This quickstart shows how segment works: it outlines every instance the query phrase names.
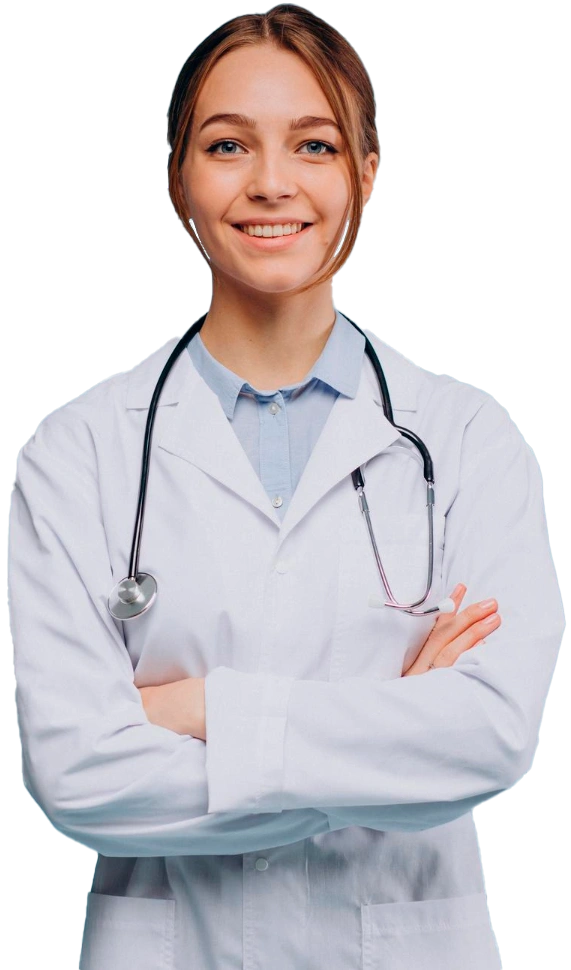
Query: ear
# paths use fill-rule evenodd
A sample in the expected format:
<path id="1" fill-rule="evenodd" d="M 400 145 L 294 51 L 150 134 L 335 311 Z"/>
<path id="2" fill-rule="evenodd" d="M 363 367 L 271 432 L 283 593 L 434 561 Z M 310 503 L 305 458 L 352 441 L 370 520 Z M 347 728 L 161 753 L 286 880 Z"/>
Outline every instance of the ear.
<path id="1" fill-rule="evenodd" d="M 379 161 L 379 157 L 377 153 L 371 152 L 365 159 L 363 163 L 362 174 L 363 205 L 370 199 L 375 179 L 378 169 Z"/>

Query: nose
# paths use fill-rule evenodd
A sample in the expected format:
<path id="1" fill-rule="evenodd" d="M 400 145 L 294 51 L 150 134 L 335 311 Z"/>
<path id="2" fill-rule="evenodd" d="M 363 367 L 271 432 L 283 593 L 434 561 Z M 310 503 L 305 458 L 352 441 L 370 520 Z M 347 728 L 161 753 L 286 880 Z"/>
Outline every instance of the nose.
<path id="1" fill-rule="evenodd" d="M 248 197 L 253 200 L 275 202 L 285 199 L 293 198 L 297 192 L 297 187 L 293 178 L 293 174 L 286 158 L 278 151 L 267 151 L 258 154 L 250 171 L 250 179 L 246 189 Z"/>

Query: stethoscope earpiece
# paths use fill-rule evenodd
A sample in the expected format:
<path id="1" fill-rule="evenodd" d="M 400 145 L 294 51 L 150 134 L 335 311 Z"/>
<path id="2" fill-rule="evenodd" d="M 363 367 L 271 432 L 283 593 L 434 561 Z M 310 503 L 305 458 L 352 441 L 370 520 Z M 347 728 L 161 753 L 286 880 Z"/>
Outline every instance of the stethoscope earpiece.
<path id="1" fill-rule="evenodd" d="M 394 604 L 386 602 L 385 599 L 376 594 L 371 594 L 368 599 L 368 606 L 372 608 L 391 607 L 399 608 L 398 604 Z M 446 597 L 436 605 L 436 609 L 438 612 L 446 614 L 455 612 L 455 604 L 451 597 Z M 427 611 L 423 611 L 420 615 L 427 615 Z M 405 610 L 405 612 L 410 612 L 409 610 Z"/>

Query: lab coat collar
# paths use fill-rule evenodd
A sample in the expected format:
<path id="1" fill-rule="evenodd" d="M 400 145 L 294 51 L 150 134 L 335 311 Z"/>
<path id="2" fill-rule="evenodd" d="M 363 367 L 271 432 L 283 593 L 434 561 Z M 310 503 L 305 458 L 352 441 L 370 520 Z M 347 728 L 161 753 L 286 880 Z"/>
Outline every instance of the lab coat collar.
<path id="1" fill-rule="evenodd" d="M 364 353 L 360 380 L 356 396 L 352 398 L 341 395 L 336 399 L 307 463 L 282 521 L 279 517 L 250 461 L 229 422 L 217 397 L 197 371 L 188 352 L 184 348 L 173 365 L 161 393 L 158 409 L 176 404 L 160 423 L 156 419 L 153 434 L 153 445 L 197 466 L 257 508 L 277 526 L 282 540 L 327 491 L 361 465 L 390 446 L 401 435 L 384 416 L 378 384 L 371 362 Z M 423 373 L 416 365 L 369 331 L 365 331 L 377 352 L 385 373 L 394 411 L 416 411 L 419 383 Z M 173 338 L 128 373 L 125 406 L 129 409 L 148 409 L 159 374 L 179 339 Z M 406 424 L 396 413 L 395 423 Z"/>

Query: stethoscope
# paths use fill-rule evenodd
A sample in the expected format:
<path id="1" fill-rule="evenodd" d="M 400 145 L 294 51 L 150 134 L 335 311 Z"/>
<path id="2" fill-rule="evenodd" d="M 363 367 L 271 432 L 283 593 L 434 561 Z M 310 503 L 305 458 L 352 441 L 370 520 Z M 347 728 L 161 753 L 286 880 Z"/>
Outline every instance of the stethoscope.
<path id="1" fill-rule="evenodd" d="M 114 618 L 124 621 L 139 616 L 150 608 L 156 599 L 157 585 L 155 578 L 149 573 L 139 572 L 138 564 L 149 468 L 151 440 L 155 414 L 162 389 L 173 364 L 187 345 L 200 330 L 206 318 L 206 314 L 193 324 L 176 345 L 163 368 L 156 385 L 151 401 L 147 418 L 143 447 L 142 466 L 137 511 L 132 543 L 128 575 L 115 585 L 108 598 L 108 610 Z M 415 433 L 394 423 L 393 413 L 386 379 L 374 348 L 364 332 L 352 321 L 345 317 L 365 338 L 365 350 L 373 366 L 379 383 L 384 413 L 390 423 L 416 446 L 423 460 L 423 472 L 427 487 L 428 529 L 428 571 L 425 592 L 421 598 L 411 603 L 399 604 L 392 592 L 377 547 L 364 488 L 365 481 L 360 467 L 352 472 L 352 481 L 358 495 L 359 505 L 366 522 L 379 573 L 388 598 L 384 605 L 417 616 L 425 616 L 434 612 L 451 613 L 455 608 L 454 600 L 447 597 L 431 608 L 421 610 L 416 608 L 425 603 L 430 594 L 433 580 L 434 556 L 433 525 L 434 485 L 433 463 L 427 447 Z M 382 599 L 370 603 L 374 606 L 383 606 Z"/>

